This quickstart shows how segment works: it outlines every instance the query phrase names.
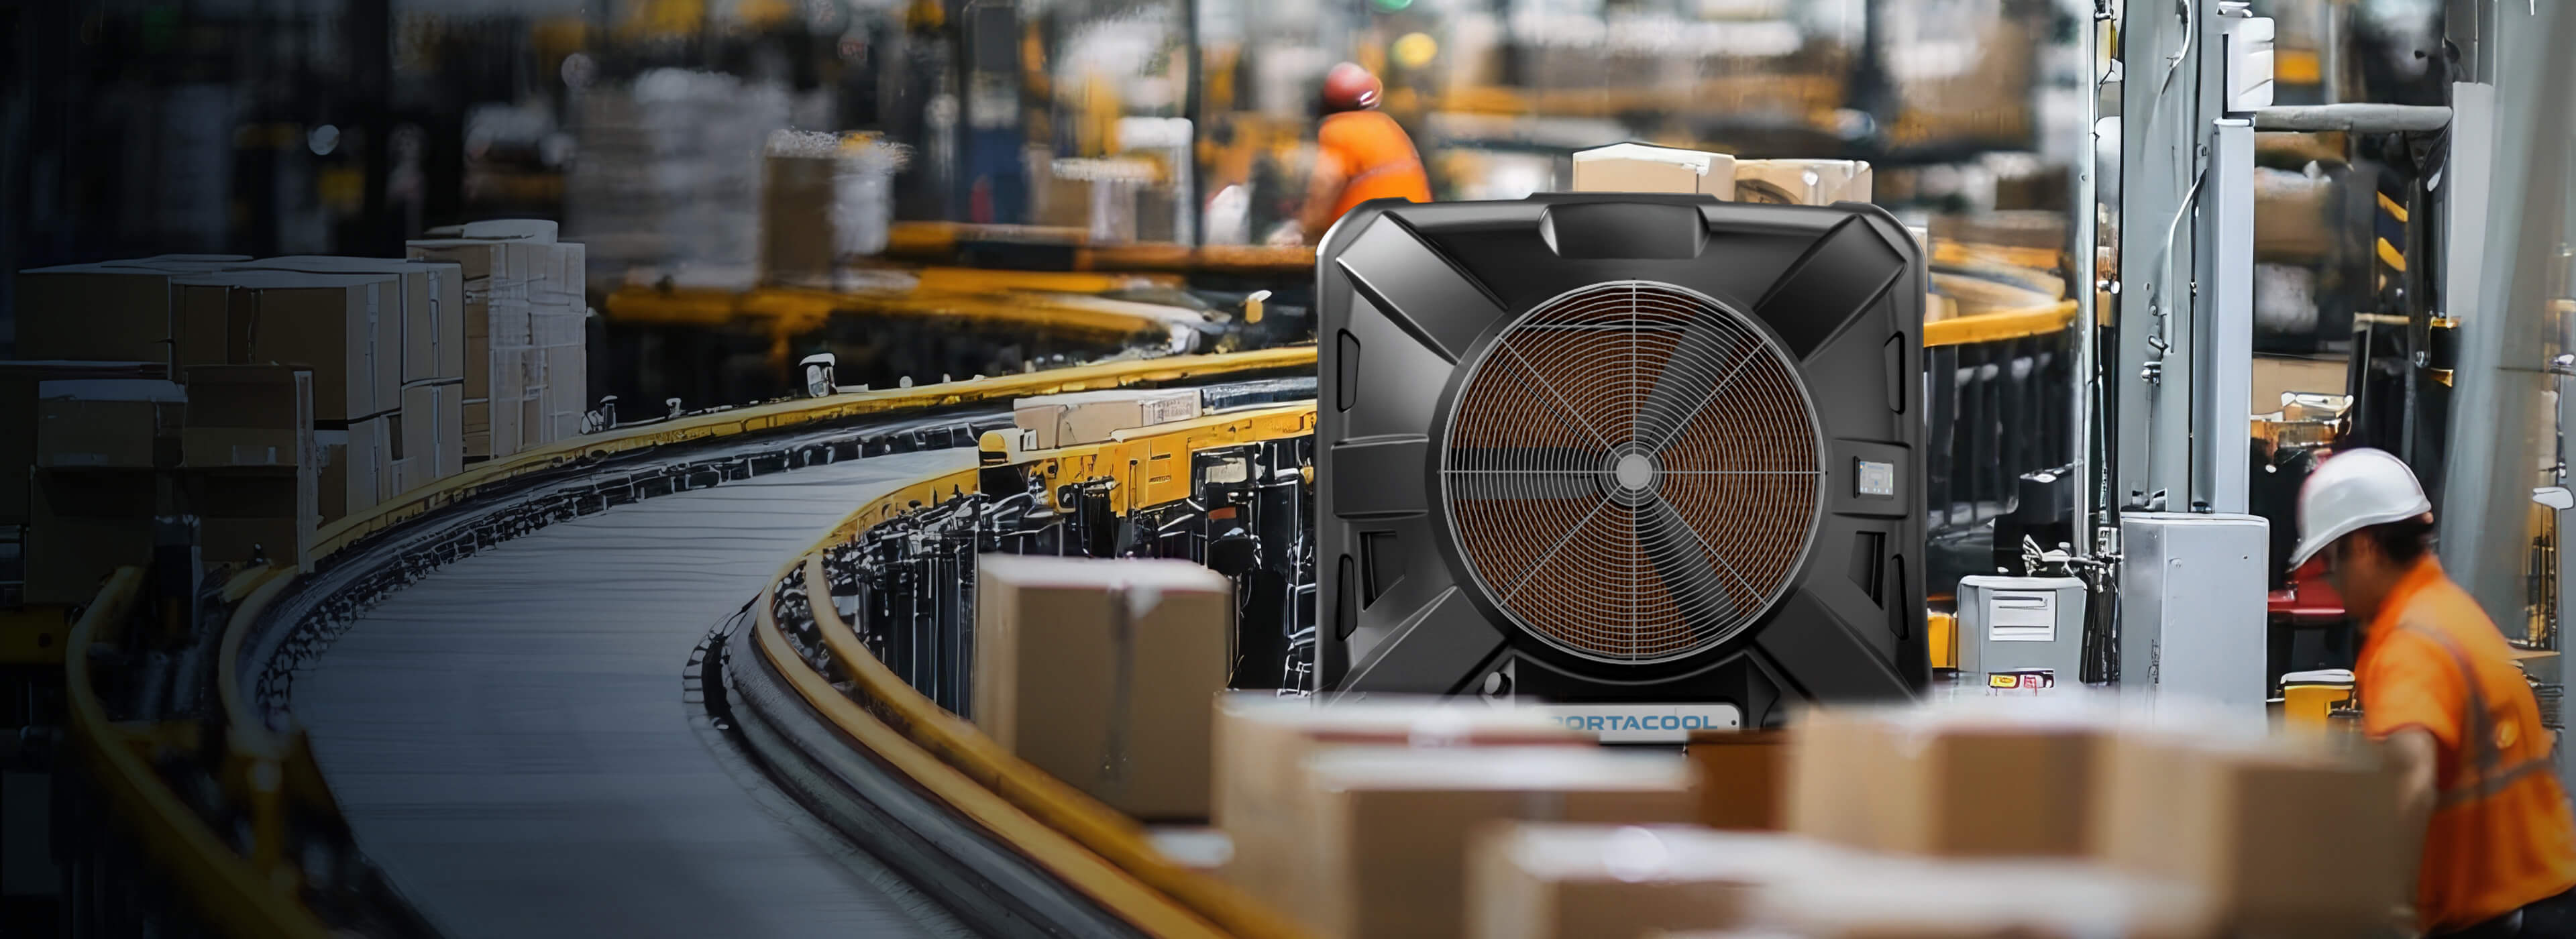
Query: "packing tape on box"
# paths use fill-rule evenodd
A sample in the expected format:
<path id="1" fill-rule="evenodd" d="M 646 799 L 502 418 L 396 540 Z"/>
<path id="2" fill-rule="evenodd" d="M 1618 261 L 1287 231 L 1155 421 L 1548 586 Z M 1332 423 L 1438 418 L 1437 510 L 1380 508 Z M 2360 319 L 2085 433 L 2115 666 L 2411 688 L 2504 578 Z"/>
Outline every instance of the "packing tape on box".
<path id="1" fill-rule="evenodd" d="M 1098 782 L 1106 789 L 1123 789 L 1130 766 L 1136 642 L 1134 633 L 1136 622 L 1153 611 L 1160 604 L 1160 590 L 1154 587 L 1118 582 L 1108 589 L 1112 609 L 1111 638 L 1114 665 L 1112 699 Z"/>
<path id="2" fill-rule="evenodd" d="M 1466 715 L 1453 709 L 1441 708 L 1414 720 L 1407 729 L 1407 745 L 1414 748 L 1441 748 L 1467 745 L 1472 735 L 1473 723 Z"/>

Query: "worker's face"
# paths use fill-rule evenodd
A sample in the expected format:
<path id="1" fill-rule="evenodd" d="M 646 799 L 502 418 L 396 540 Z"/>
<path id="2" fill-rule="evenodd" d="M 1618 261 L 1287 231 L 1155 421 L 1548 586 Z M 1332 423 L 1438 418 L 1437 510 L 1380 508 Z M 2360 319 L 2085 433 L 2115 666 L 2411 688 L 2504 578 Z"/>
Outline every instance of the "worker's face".
<path id="1" fill-rule="evenodd" d="M 2358 619 L 2366 620 L 2376 615 L 2378 604 L 2394 580 L 2384 557 L 2369 538 L 2355 534 L 2338 540 L 2320 552 L 2325 577 L 2343 599 L 2348 612 Z"/>

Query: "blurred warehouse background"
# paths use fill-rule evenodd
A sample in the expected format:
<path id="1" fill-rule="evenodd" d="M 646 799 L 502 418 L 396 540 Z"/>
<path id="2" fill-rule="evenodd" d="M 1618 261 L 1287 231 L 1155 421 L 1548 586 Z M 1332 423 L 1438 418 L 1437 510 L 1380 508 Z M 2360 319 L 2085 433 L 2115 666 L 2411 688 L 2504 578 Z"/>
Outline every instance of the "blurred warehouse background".
<path id="1" fill-rule="evenodd" d="M 1626 139 L 1765 156 L 1863 158 L 1877 167 L 1874 199 L 1942 238 L 2061 251 L 2067 240 L 2068 173 L 2087 145 L 2078 31 L 2091 0 L 525 0 L 94 0 L 6 5 L 11 73 L 0 167 L 5 270 L 169 252 L 389 256 L 430 228 L 493 217 L 553 218 L 588 248 L 586 280 L 600 323 L 588 396 L 701 405 L 770 397 L 792 388 L 789 355 L 859 342 L 809 322 L 790 340 L 771 327 L 678 331 L 643 328 L 645 298 L 736 294 L 756 287 L 865 288 L 927 222 L 1040 226 L 1086 243 L 1258 244 L 1295 213 L 1312 157 L 1320 75 L 1336 61 L 1359 61 L 1386 79 L 1386 109 L 1415 136 L 1441 199 L 1512 198 L 1565 185 L 1569 150 Z M 2333 134 L 2266 134 L 2264 200 L 2303 208 L 2263 212 L 2262 352 L 2341 353 L 2374 292 L 2367 224 L 2383 164 L 2409 160 Z M 2424 54 L 2439 18 L 2438 0 L 2261 0 L 2254 9 L 2280 22 L 2278 102 L 2437 102 L 2443 66 Z M 1990 281 L 1950 292 L 1969 305 L 2068 296 L 2063 285 Z M 968 358 L 912 364 L 921 373 L 1012 367 Z M 983 266 L 1063 266 L 1059 258 L 986 254 Z M 0 281 L 0 312 L 17 303 Z"/>

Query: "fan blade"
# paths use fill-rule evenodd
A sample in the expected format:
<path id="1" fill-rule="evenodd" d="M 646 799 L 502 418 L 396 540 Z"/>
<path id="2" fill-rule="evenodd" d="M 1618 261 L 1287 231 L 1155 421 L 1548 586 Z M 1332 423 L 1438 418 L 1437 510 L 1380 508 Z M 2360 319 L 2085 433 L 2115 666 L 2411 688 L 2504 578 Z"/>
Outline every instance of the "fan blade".
<path id="1" fill-rule="evenodd" d="M 1701 541 L 1670 504 L 1660 499 L 1651 499 L 1633 508 L 1639 543 L 1686 621 L 1697 625 L 1729 622 L 1736 616 L 1736 603 Z"/>
<path id="2" fill-rule="evenodd" d="M 1596 475 L 1589 474 L 1561 473 L 1488 473 L 1466 472 L 1448 474 L 1446 478 L 1450 497 L 1456 500 L 1558 500 L 1599 498 L 1602 492 Z"/>
<path id="3" fill-rule="evenodd" d="M 1674 351 L 1664 359 L 1648 397 L 1637 413 L 1634 441 L 1646 447 L 1660 448 L 1703 406 L 1715 387 L 1737 368 L 1737 342 L 1724 332 L 1714 316 L 1691 316 Z"/>
<path id="4" fill-rule="evenodd" d="M 1589 498 L 1601 495 L 1597 476 L 1606 456 L 1586 449 L 1529 447 L 1464 447 L 1452 450 L 1444 478 L 1453 499 L 1546 500 Z"/>
<path id="5" fill-rule="evenodd" d="M 1450 451 L 1447 466 L 1451 472 L 1490 472 L 1494 471 L 1587 474 L 1600 471 L 1608 457 L 1605 453 L 1588 448 L 1458 446 Z"/>

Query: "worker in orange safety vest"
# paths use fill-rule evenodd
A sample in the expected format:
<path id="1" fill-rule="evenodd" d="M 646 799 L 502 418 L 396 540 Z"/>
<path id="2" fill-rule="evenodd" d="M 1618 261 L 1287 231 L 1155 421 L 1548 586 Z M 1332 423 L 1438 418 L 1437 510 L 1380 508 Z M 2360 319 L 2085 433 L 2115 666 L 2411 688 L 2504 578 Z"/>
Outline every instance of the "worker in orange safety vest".
<path id="1" fill-rule="evenodd" d="M 1325 113 L 1318 130 L 1316 160 L 1296 227 L 1283 226 L 1273 241 L 1312 243 L 1320 239 L 1335 221 L 1361 203 L 1376 198 L 1399 198 L 1415 202 L 1429 202 L 1432 198 L 1423 164 L 1409 135 L 1393 118 L 1377 110 L 1383 96 L 1382 83 L 1364 67 L 1344 61 L 1327 72 L 1322 89 Z"/>
<path id="2" fill-rule="evenodd" d="M 2340 453 L 2322 463 L 2302 488 L 2299 506 L 2300 541 L 2291 566 L 2320 555 L 2353 620 L 2366 628 L 2355 676 L 2365 733 L 2384 742 L 2398 776 L 2400 828 L 2414 851 L 2413 923 L 2424 933 L 2437 936 L 2576 937 L 2576 824 L 2554 766 L 2554 733 L 2542 725 L 2535 695 L 2502 634 L 2471 597 L 2448 577 L 2431 553 L 2432 508 L 2413 472 L 2393 455 L 2369 448 Z"/>

